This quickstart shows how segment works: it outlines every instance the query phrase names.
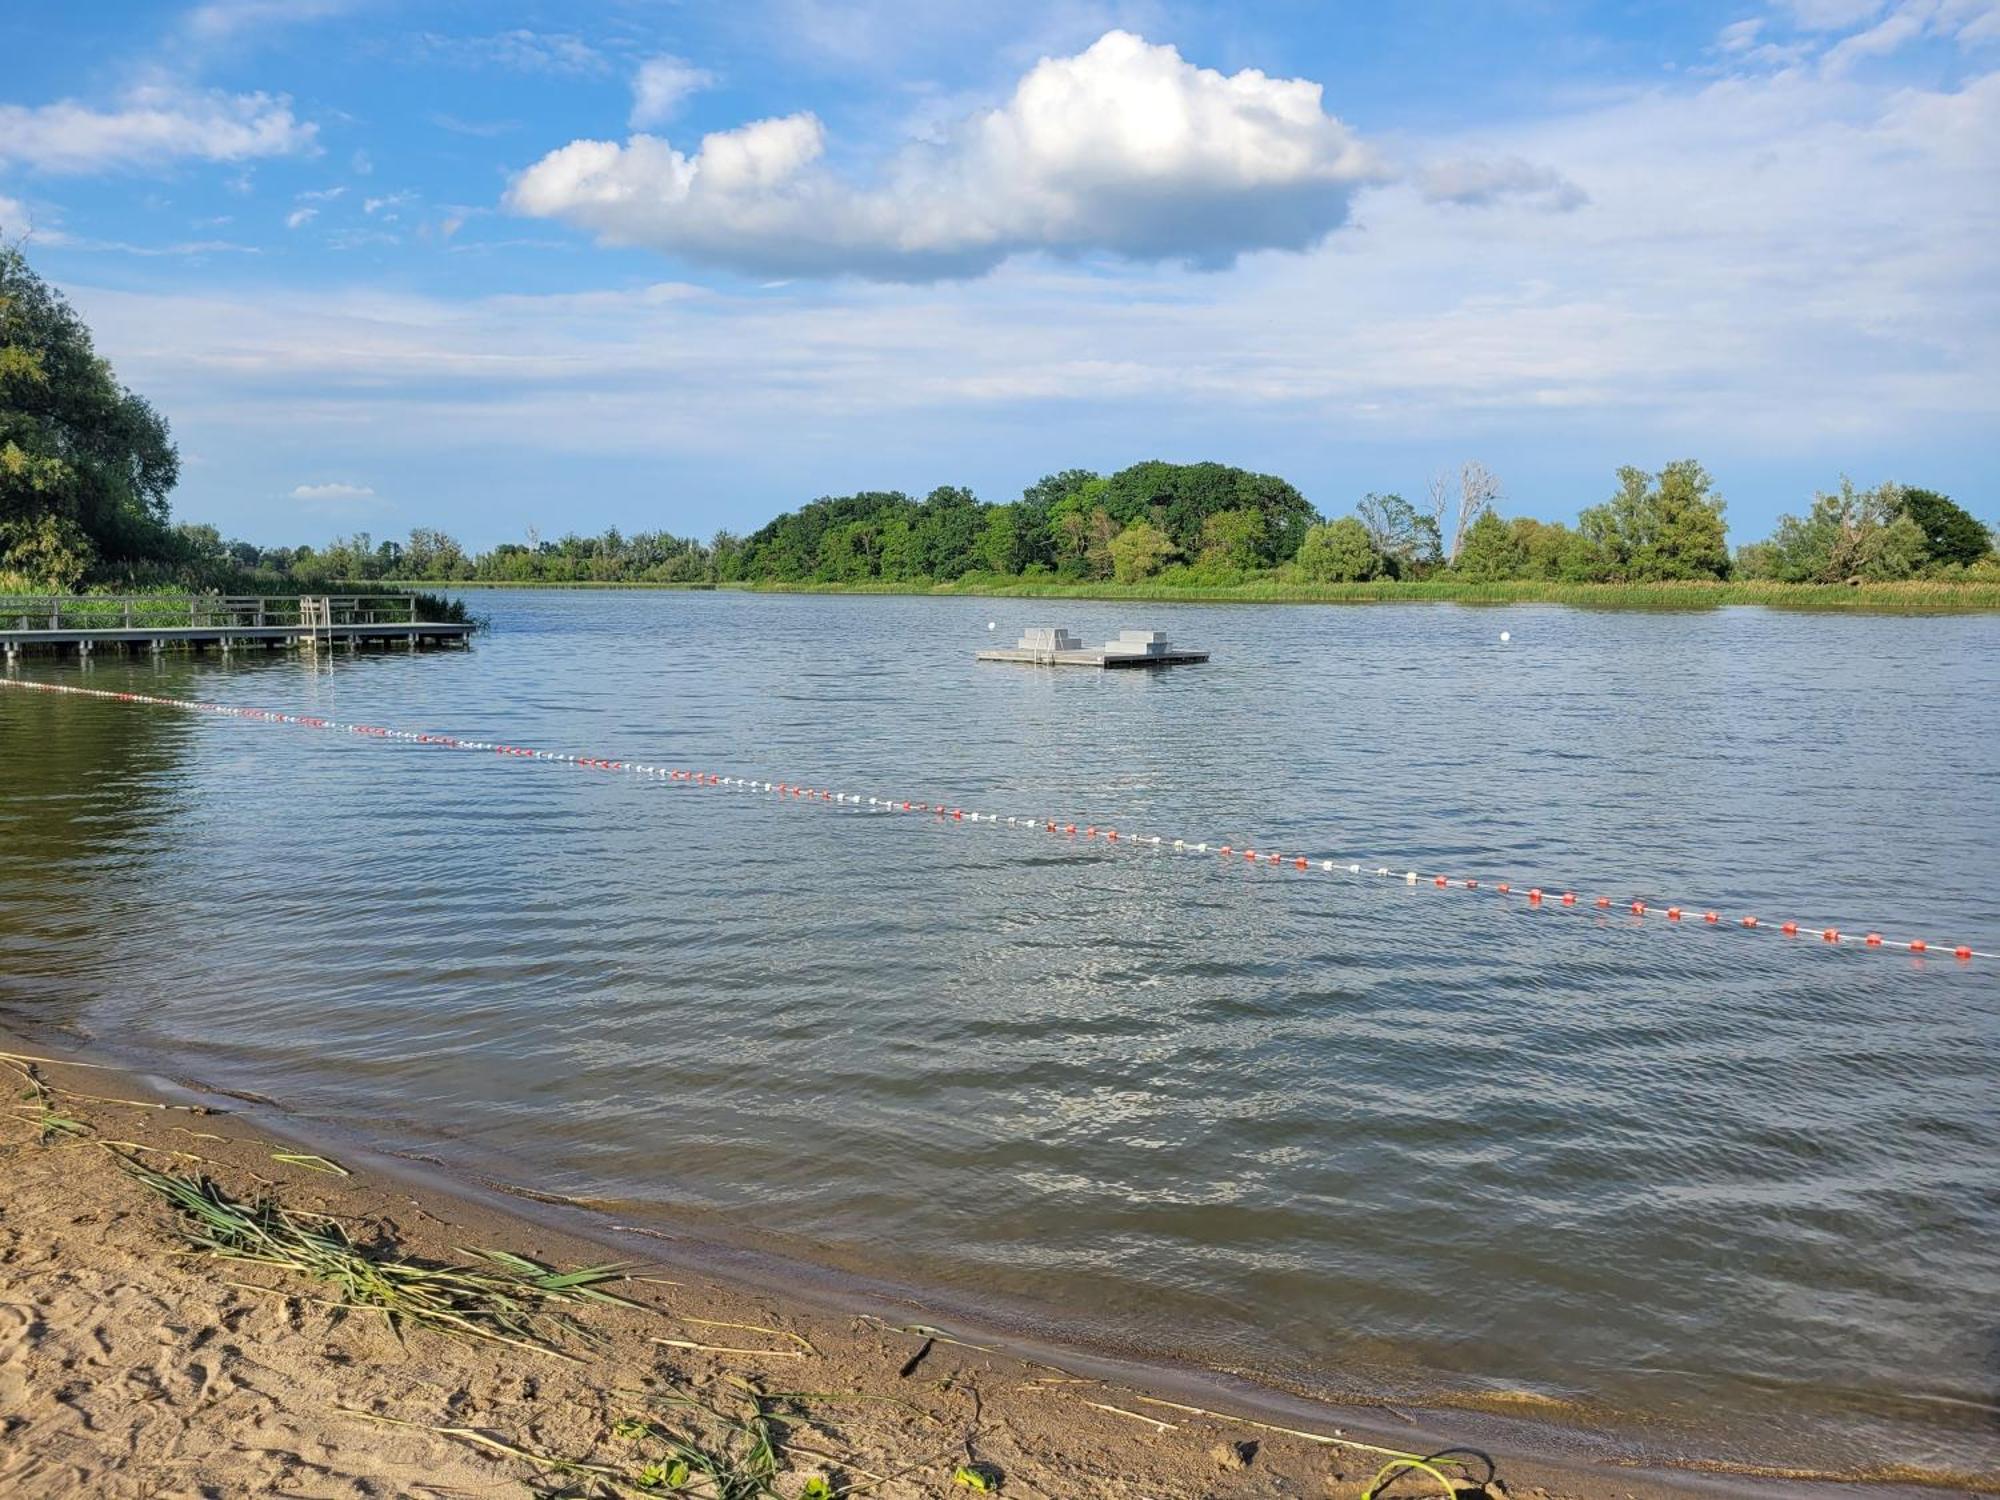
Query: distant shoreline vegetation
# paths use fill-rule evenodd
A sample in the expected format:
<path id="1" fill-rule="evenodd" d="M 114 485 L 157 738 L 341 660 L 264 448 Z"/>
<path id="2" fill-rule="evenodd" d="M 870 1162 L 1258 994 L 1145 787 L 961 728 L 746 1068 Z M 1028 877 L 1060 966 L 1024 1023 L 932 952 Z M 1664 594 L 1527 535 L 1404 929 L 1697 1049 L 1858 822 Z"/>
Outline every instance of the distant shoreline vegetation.
<path id="1" fill-rule="evenodd" d="M 1314 584 L 1258 579 L 1235 585 L 1196 587 L 1157 583 L 1076 583 L 970 575 L 950 582 L 792 583 L 731 583 L 623 581 L 523 581 L 468 579 L 441 586 L 469 590 L 714 592 L 901 597 L 1032 599 L 1179 603 L 1382 604 L 1442 602 L 1497 606 L 1540 603 L 1590 608 L 1695 609 L 1747 606 L 1826 611 L 1950 612 L 2000 610 L 2000 580 L 1910 580 L 1853 585 L 1797 584 L 1758 580 L 1633 584 L 1508 581 L 1477 583 L 1447 578 L 1407 582 L 1387 580 L 1340 584 Z M 406 587 L 424 580 L 384 579 L 384 583 Z"/>
<path id="2" fill-rule="evenodd" d="M 357 534 L 322 546 L 271 547 L 223 538 L 215 526 L 171 522 L 169 503 L 180 465 L 166 422 L 95 354 L 88 328 L 12 246 L 0 246 L 0 593 L 160 588 L 256 593 L 370 584 L 644 584 L 1185 599 L 1548 598 L 1606 603 L 1692 601 L 1767 601 L 1789 597 L 1782 586 L 1847 586 L 1855 597 L 1908 598 L 1913 606 L 1989 606 L 2000 585 L 2000 562 L 1989 527 L 1942 493 L 1890 483 L 1860 491 L 1847 481 L 1781 521 L 1771 538 L 1728 550 L 1723 500 L 1700 463 L 1680 459 L 1654 473 L 1622 467 L 1609 497 L 1566 522 L 1502 516 L 1500 480 L 1476 461 L 1432 480 L 1421 502 L 1374 492 L 1331 520 L 1284 478 L 1217 463 L 1141 462 L 1107 476 L 1076 468 L 1047 474 L 1010 502 L 984 502 L 964 487 L 939 486 L 921 499 L 894 490 L 818 498 L 744 536 L 725 531 L 704 542 L 661 531 L 503 543 L 474 555 L 444 531 L 419 526 L 402 542 Z"/>
<path id="3" fill-rule="evenodd" d="M 1048 475 L 1011 502 L 985 503 L 964 488 L 942 487 L 920 500 L 896 491 L 820 498 L 743 536 L 723 531 L 707 543 L 662 532 L 530 539 L 471 555 L 449 534 L 419 527 L 405 543 L 355 535 L 320 548 L 272 549 L 225 541 L 210 528 L 181 528 L 189 547 L 217 571 L 308 581 L 550 586 L 631 585 L 1021 596 L 1300 601 L 1423 599 L 1653 604 L 1787 603 L 1824 607 L 1989 608 L 2000 606 L 2000 561 L 1989 529 L 1946 496 L 1893 484 L 1819 494 L 1803 516 L 1786 516 L 1771 538 L 1728 551 L 1721 498 L 1700 464 L 1681 460 L 1655 473 L 1622 468 L 1610 499 L 1582 511 L 1574 525 L 1499 514 L 1499 481 L 1478 463 L 1433 481 L 1421 506 L 1394 494 L 1367 494 L 1351 514 L 1328 521 L 1285 479 L 1219 464 L 1145 462 L 1108 476 L 1075 469 Z"/>
<path id="4" fill-rule="evenodd" d="M 1440 600 L 1682 608 L 1751 603 L 1799 609 L 2000 609 L 2000 557 L 1989 529 L 1945 496 L 1888 483 L 1863 492 L 1845 481 L 1761 541 L 1728 551 L 1721 500 L 1700 464 L 1682 460 L 1654 474 L 1623 468 L 1611 499 L 1583 511 L 1574 525 L 1499 514 L 1499 483 L 1477 463 L 1433 484 L 1422 506 L 1394 494 L 1365 496 L 1353 514 L 1326 521 L 1288 481 L 1219 464 L 1143 463 L 1106 477 L 1078 469 L 1048 475 L 1011 503 L 983 503 L 967 489 L 946 486 L 919 500 L 895 491 L 818 499 L 742 537 L 725 531 L 706 543 L 661 532 L 537 538 L 471 553 L 444 531 L 418 527 L 403 543 L 356 535 L 320 547 L 268 548 L 224 540 L 211 526 L 176 527 L 187 574 L 223 586 L 626 586 L 1023 597 L 1324 603 Z"/>

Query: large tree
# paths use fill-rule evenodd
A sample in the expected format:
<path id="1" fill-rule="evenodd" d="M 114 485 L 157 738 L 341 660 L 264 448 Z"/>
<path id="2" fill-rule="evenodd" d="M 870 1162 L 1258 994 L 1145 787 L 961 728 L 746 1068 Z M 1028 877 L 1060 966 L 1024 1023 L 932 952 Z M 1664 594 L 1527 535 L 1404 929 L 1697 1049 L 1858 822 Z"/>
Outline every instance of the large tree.
<path id="1" fill-rule="evenodd" d="M 1927 558 L 1934 563 L 1966 566 L 1978 561 L 1992 550 L 1993 544 L 1987 529 L 1976 518 L 1945 495 L 1921 488 L 1903 488 L 1899 507 L 1924 533 Z"/>
<path id="2" fill-rule="evenodd" d="M 170 495 L 178 475 L 178 456 L 165 421 L 143 398 L 124 387 L 94 348 L 89 330 L 63 297 L 30 268 L 18 248 L 0 245 L 0 571 L 24 575 L 45 586 L 70 589 L 90 575 L 128 571 L 135 565 L 175 556 L 175 540 L 167 528 Z"/>
<path id="3" fill-rule="evenodd" d="M 1253 512 L 1257 518 L 1255 543 L 1245 565 L 1268 566 L 1294 557 L 1308 527 L 1318 519 L 1310 503 L 1289 482 L 1277 477 L 1214 462 L 1186 464 L 1146 461 L 1121 470 L 1104 481 L 1101 503 L 1112 519 L 1122 526 L 1144 521 L 1163 529 L 1181 552 L 1194 557 L 1209 547 L 1208 520 L 1227 512 Z M 1248 528 L 1225 520 L 1224 530 Z"/>
<path id="4" fill-rule="evenodd" d="M 1844 477 L 1838 494 L 1820 493 L 1806 516 L 1783 515 L 1774 536 L 1748 559 L 1753 569 L 1787 582 L 1839 583 L 1850 579 L 1891 580 L 1913 576 L 1926 561 L 1926 541 L 1922 528 L 1903 508 L 1905 493 L 1892 483 L 1860 492 Z"/>
<path id="5" fill-rule="evenodd" d="M 1722 497 L 1714 493 L 1710 475 L 1693 459 L 1669 463 L 1655 476 L 1630 466 L 1618 470 L 1619 490 L 1609 503 L 1584 510 L 1579 518 L 1579 530 L 1591 554 L 1591 570 L 1600 580 L 1621 582 L 1726 578 L 1730 566 Z"/>
<path id="6" fill-rule="evenodd" d="M 1357 518 L 1349 516 L 1308 528 L 1296 560 L 1302 575 L 1311 582 L 1347 582 L 1374 579 L 1388 571 L 1388 561 L 1377 548 L 1367 527 Z"/>

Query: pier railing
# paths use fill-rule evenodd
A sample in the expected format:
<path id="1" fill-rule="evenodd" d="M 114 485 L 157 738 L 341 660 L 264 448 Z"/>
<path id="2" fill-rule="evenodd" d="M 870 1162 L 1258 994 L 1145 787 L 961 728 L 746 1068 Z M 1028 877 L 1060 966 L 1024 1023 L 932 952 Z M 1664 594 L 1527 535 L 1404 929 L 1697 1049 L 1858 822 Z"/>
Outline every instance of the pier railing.
<path id="1" fill-rule="evenodd" d="M 418 623 L 416 598 L 407 594 L 287 595 L 145 595 L 63 596 L 0 595 L 0 631 L 40 631 L 265 628 Z"/>

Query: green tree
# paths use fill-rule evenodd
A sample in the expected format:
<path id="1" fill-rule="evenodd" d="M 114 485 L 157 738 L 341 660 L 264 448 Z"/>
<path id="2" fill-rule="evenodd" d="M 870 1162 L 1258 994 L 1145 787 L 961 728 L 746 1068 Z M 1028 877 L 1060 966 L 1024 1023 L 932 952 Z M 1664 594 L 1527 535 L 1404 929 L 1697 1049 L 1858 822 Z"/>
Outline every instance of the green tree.
<path id="1" fill-rule="evenodd" d="M 1579 518 L 1579 530 L 1591 555 L 1590 575 L 1606 581 L 1657 581 L 1726 578 L 1729 568 L 1723 502 L 1706 471 L 1692 459 L 1670 463 L 1655 476 L 1630 466 L 1618 470 L 1619 490 L 1608 503 L 1585 510 Z"/>
<path id="2" fill-rule="evenodd" d="M 869 520 L 858 520 L 830 530 L 824 534 L 817 552 L 817 564 L 813 577 L 818 582 L 851 582 L 868 580 L 879 576 L 881 548 L 880 525 Z"/>
<path id="3" fill-rule="evenodd" d="M 1546 522 L 1530 517 L 1516 517 L 1508 524 L 1522 561 L 1521 576 L 1538 579 L 1555 579 L 1561 576 L 1562 559 L 1573 539 L 1574 533 L 1561 522 Z"/>
<path id="4" fill-rule="evenodd" d="M 465 576 L 466 561 L 462 546 L 457 540 L 438 529 L 418 527 L 410 532 L 407 544 L 402 548 L 401 567 L 407 577 L 446 580 Z"/>
<path id="5" fill-rule="evenodd" d="M 1970 566 L 1989 554 L 1994 547 L 1987 529 L 1976 518 L 1942 494 L 1922 488 L 1906 488 L 1901 491 L 1901 509 L 1923 532 L 1927 561 L 1941 565 Z"/>
<path id="6" fill-rule="evenodd" d="M 1466 530 L 1450 567 L 1452 573 L 1469 581 L 1496 581 L 1523 577 L 1528 571 L 1528 556 L 1523 537 L 1489 508 L 1480 511 Z"/>
<path id="7" fill-rule="evenodd" d="M 1137 522 L 1121 530 L 1108 544 L 1115 579 L 1127 583 L 1136 582 L 1155 574 L 1176 551 L 1172 541 L 1164 531 L 1148 522 Z"/>
<path id="8" fill-rule="evenodd" d="M 1423 513 L 1398 494 L 1370 493 L 1356 506 L 1356 513 L 1377 551 L 1385 558 L 1389 576 L 1397 578 L 1420 578 L 1442 563 L 1443 551 L 1437 518 Z"/>
<path id="9" fill-rule="evenodd" d="M 1744 544 L 1738 547 L 1732 565 L 1732 576 L 1738 580 L 1755 581 L 1773 580 L 1778 577 L 1778 552 L 1774 542 L 1767 540 Z"/>
<path id="10" fill-rule="evenodd" d="M 136 565 L 172 559 L 175 544 L 167 528 L 169 497 L 178 477 L 178 457 L 165 422 L 144 399 L 119 384 L 109 364 L 96 354 L 89 331 L 63 298 L 32 270 L 17 247 L 0 245 L 0 567 L 70 589 L 89 574 L 128 572 Z"/>
<path id="11" fill-rule="evenodd" d="M 1264 512 L 1247 507 L 1210 513 L 1203 521 L 1200 534 L 1200 560 L 1207 564 L 1247 572 L 1258 567 L 1267 558 L 1267 535 Z"/>
<path id="12" fill-rule="evenodd" d="M 1226 512 L 1254 512 L 1260 520 L 1255 555 L 1243 567 L 1269 566 L 1294 557 L 1308 527 L 1317 517 L 1311 505 L 1298 490 L 1281 478 L 1218 463 L 1175 464 L 1149 460 L 1120 471 L 1105 481 L 1100 503 L 1121 526 L 1145 520 L 1165 531 L 1183 553 L 1193 556 L 1206 550 L 1205 526 L 1211 517 Z"/>
<path id="13" fill-rule="evenodd" d="M 1009 576 L 1021 573 L 1033 559 L 1032 539 L 1024 504 L 999 504 L 989 508 L 975 547 L 976 564 L 986 572 Z"/>
<path id="14" fill-rule="evenodd" d="M 1377 548 L 1367 528 L 1359 519 L 1351 516 L 1308 528 L 1296 558 L 1303 577 L 1314 582 L 1347 582 L 1374 579 L 1388 572 L 1388 561 Z"/>
<path id="15" fill-rule="evenodd" d="M 912 521 L 913 530 L 918 534 L 919 576 L 943 580 L 956 579 L 979 565 L 977 547 L 983 520 L 981 504 L 968 488 L 941 485 L 928 495 Z"/>
<path id="16" fill-rule="evenodd" d="M 1767 548 L 1755 561 L 1780 581 L 1834 583 L 1856 578 L 1880 581 L 1911 577 L 1929 560 L 1925 532 L 1903 507 L 1904 492 L 1893 483 L 1860 492 L 1844 476 L 1838 494 L 1818 493 L 1807 516 L 1784 515 Z"/>

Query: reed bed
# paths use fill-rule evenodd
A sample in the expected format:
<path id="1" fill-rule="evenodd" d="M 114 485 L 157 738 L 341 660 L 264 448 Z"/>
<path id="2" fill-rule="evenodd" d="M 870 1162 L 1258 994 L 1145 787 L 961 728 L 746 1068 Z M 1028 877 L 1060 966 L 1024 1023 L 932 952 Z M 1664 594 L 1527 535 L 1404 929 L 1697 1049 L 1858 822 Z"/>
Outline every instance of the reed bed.
<path id="1" fill-rule="evenodd" d="M 1581 608 L 1652 609 L 1705 609 L 1738 606 L 1829 612 L 1967 612 L 2000 610 L 2000 582 L 1922 579 L 1855 585 L 1788 584 L 1770 581 L 1716 582 L 1596 583 L 1520 580 L 1481 583 L 1459 580 L 1316 583 L 1270 579 L 1206 585 L 982 578 L 945 583 L 766 583 L 740 586 L 757 592 L 951 596 L 1191 603 L 1376 603 L 1557 604 Z"/>
<path id="2" fill-rule="evenodd" d="M 564 580 L 457 580 L 442 586 L 457 590 L 668 591 L 975 597 L 1160 602 L 1346 603 L 1455 602 L 1474 604 L 1560 604 L 1581 608 L 1688 609 L 1748 606 L 1816 611 L 1969 612 L 2000 610 L 2000 582 L 1977 579 L 1917 579 L 1857 584 L 1794 584 L 1766 580 L 1606 583 L 1521 580 L 1482 582 L 1454 579 L 1320 583 L 1274 578 L 1250 578 L 1234 583 L 1115 582 L 975 575 L 945 582 L 927 580 L 838 582 L 770 581 L 730 583 Z M 410 580 L 381 580 L 380 587 L 411 587 Z"/>

